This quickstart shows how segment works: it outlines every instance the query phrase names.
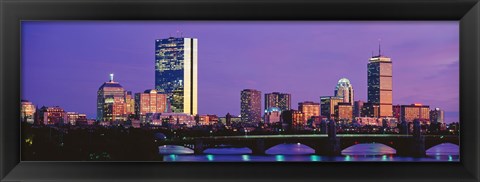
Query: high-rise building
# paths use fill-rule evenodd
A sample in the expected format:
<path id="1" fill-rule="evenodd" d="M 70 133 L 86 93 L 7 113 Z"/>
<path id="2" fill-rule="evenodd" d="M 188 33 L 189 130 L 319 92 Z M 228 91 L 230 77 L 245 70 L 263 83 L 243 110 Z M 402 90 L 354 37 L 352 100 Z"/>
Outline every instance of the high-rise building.
<path id="1" fill-rule="evenodd" d="M 197 89 L 198 81 L 198 45 L 198 40 L 195 38 L 170 37 L 165 39 L 157 39 L 155 45 L 155 87 L 160 93 L 164 93 L 168 95 L 168 99 L 171 111 L 177 113 L 186 113 L 192 115 L 197 115 L 198 98 L 197 97 L 198 93 Z"/>
<path id="2" fill-rule="evenodd" d="M 32 124 L 34 123 L 34 117 L 36 110 L 35 105 L 33 105 L 33 103 L 26 100 L 22 100 L 21 103 L 21 114 L 20 112 L 21 120 L 22 122 L 26 122 Z"/>
<path id="3" fill-rule="evenodd" d="M 346 103 L 350 103 L 350 105 L 353 105 L 354 103 L 354 91 L 352 86 L 350 82 L 347 78 L 341 78 L 338 82 L 334 92 L 334 95 L 337 97 L 343 98 L 343 102 Z"/>
<path id="4" fill-rule="evenodd" d="M 125 96 L 125 107 L 126 107 L 125 111 L 127 116 L 130 115 L 135 114 L 135 101 L 134 96 L 133 96 L 131 91 L 126 91 Z"/>
<path id="5" fill-rule="evenodd" d="M 302 112 L 304 114 L 305 120 L 309 120 L 310 119 L 314 116 L 320 116 L 320 103 L 317 103 L 309 101 L 304 101 L 306 102 L 302 102 L 298 103 L 298 110 Z"/>
<path id="6" fill-rule="evenodd" d="M 439 108 L 435 108 L 435 109 L 430 111 L 430 120 L 432 124 L 435 123 L 435 124 L 438 123 L 443 124 L 444 122 L 444 111 Z"/>
<path id="7" fill-rule="evenodd" d="M 337 97 L 327 96 L 323 96 L 325 97 L 320 97 L 320 101 L 321 115 L 326 117 L 329 119 L 333 119 L 335 115 L 335 107 L 338 103 L 343 102 L 343 98 Z"/>
<path id="8" fill-rule="evenodd" d="M 381 117 L 380 116 L 380 106 L 377 104 L 372 103 L 368 102 L 366 103 L 364 103 L 362 109 L 362 117 L 377 118 Z"/>
<path id="9" fill-rule="evenodd" d="M 266 93 L 265 96 L 265 110 L 267 110 L 272 107 L 275 107 L 280 109 L 280 111 L 290 110 L 291 108 L 291 94 L 285 93 L 273 92 L 271 93 Z"/>
<path id="10" fill-rule="evenodd" d="M 353 115 L 353 106 L 349 103 L 341 102 L 343 103 L 338 103 L 335 107 L 335 118 L 336 120 L 347 121 L 352 121 Z"/>
<path id="11" fill-rule="evenodd" d="M 425 124 L 429 124 L 430 116 L 430 110 L 428 105 L 416 104 L 412 104 L 410 105 L 401 105 L 401 121 L 412 122 L 416 119 L 418 119 L 421 123 Z"/>
<path id="12" fill-rule="evenodd" d="M 353 110 L 353 116 L 356 117 L 361 117 L 363 116 L 362 113 L 363 108 L 364 104 L 364 102 L 359 100 L 360 101 L 354 101 Z"/>
<path id="13" fill-rule="evenodd" d="M 165 94 L 159 93 L 154 89 L 149 89 L 151 90 L 146 90 L 142 93 L 136 93 L 135 96 L 135 115 L 137 119 L 141 119 L 143 122 L 147 113 L 162 113 L 166 112 L 167 106 L 167 95 Z"/>
<path id="14" fill-rule="evenodd" d="M 391 58 L 382 55 L 379 48 L 379 55 L 371 57 L 368 64 L 368 76 L 367 80 L 368 84 L 368 103 L 379 104 L 379 117 L 390 117 L 393 115 L 392 110 L 392 63 Z"/>
<path id="15" fill-rule="evenodd" d="M 101 85 L 97 93 L 97 121 L 126 121 L 125 102 L 125 91 L 123 87 L 117 82 L 116 83 L 113 79 L 114 74 L 110 74 L 110 80 Z"/>
<path id="16" fill-rule="evenodd" d="M 241 93 L 241 118 L 242 122 L 260 122 L 261 120 L 261 92 L 253 89 L 244 89 Z"/>

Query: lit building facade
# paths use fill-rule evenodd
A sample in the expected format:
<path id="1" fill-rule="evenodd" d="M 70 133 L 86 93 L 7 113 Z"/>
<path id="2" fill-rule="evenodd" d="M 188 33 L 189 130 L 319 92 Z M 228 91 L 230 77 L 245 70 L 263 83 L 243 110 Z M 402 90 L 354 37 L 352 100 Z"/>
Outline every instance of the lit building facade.
<path id="1" fill-rule="evenodd" d="M 267 110 L 272 107 L 275 107 L 280 109 L 280 111 L 290 110 L 291 108 L 291 94 L 286 93 L 272 92 L 273 93 L 269 93 L 265 94 L 265 108 L 263 109 Z"/>
<path id="2" fill-rule="evenodd" d="M 321 112 L 320 110 L 321 115 L 326 117 L 330 119 L 333 119 L 335 115 L 335 107 L 338 103 L 343 102 L 343 98 L 338 97 L 326 96 L 320 98 L 320 104 Z"/>
<path id="3" fill-rule="evenodd" d="M 76 125 L 76 123 L 79 118 L 79 113 L 75 112 L 68 112 L 66 113 L 67 117 L 67 123 L 70 123 L 72 125 Z"/>
<path id="4" fill-rule="evenodd" d="M 304 114 L 300 111 L 290 109 L 292 110 L 283 111 L 281 114 L 281 116 L 282 122 L 287 124 L 293 127 L 305 126 L 307 124 Z"/>
<path id="5" fill-rule="evenodd" d="M 364 104 L 364 102 L 362 101 L 354 101 L 353 108 L 353 116 L 356 117 L 362 117 L 362 112 Z"/>
<path id="6" fill-rule="evenodd" d="M 397 119 L 399 121 L 400 121 L 401 113 L 401 106 L 399 105 L 393 105 L 392 107 L 393 117 Z"/>
<path id="7" fill-rule="evenodd" d="M 181 38 L 170 37 L 166 39 L 157 39 L 155 45 L 155 88 L 161 93 L 167 94 L 171 111 L 177 113 L 186 113 L 192 115 L 196 115 L 198 111 L 198 88 L 198 44 L 198 40 L 195 38 L 187 38 L 179 37 Z"/>
<path id="8" fill-rule="evenodd" d="M 260 122 L 261 120 L 261 92 L 257 90 L 251 89 L 244 89 L 241 93 L 241 118 L 242 122 Z"/>
<path id="9" fill-rule="evenodd" d="M 148 113 L 146 117 L 146 121 L 150 124 L 156 126 L 160 126 L 165 124 L 172 125 L 184 125 L 188 127 L 192 127 L 196 125 L 196 122 L 194 116 L 184 113 Z"/>
<path id="10" fill-rule="evenodd" d="M 135 114 L 135 101 L 134 96 L 133 96 L 131 91 L 126 91 L 125 96 L 125 107 L 126 107 L 125 111 L 127 116 L 134 114 Z"/>
<path id="11" fill-rule="evenodd" d="M 167 94 L 158 93 L 156 89 L 151 89 L 149 90 L 145 90 L 144 93 L 136 93 L 135 96 L 135 114 L 136 118 L 141 120 L 144 121 L 146 114 L 151 113 L 162 113 L 166 112 L 167 108 Z"/>
<path id="12" fill-rule="evenodd" d="M 362 113 L 362 117 L 379 118 L 380 116 L 380 106 L 377 104 L 368 102 L 363 104 Z"/>
<path id="13" fill-rule="evenodd" d="M 393 115 L 392 110 L 392 63 L 391 58 L 381 55 L 379 50 L 379 55 L 371 57 L 368 64 L 368 75 L 367 79 L 368 87 L 368 103 L 379 104 L 379 117 L 390 117 Z"/>
<path id="14" fill-rule="evenodd" d="M 412 122 L 416 119 L 417 119 L 423 124 L 429 124 L 430 114 L 430 110 L 428 105 L 416 104 L 412 104 L 410 105 L 402 105 L 401 108 L 401 121 Z"/>
<path id="15" fill-rule="evenodd" d="M 32 124 L 34 123 L 34 117 L 36 110 L 35 105 L 33 105 L 33 103 L 26 100 L 22 100 L 21 103 L 21 114 L 20 112 L 21 120 L 22 122 L 26 122 Z"/>
<path id="16" fill-rule="evenodd" d="M 270 107 L 269 109 L 265 110 L 264 118 L 264 122 L 270 124 L 277 123 L 281 121 L 281 110 L 279 108 L 275 107 Z"/>
<path id="17" fill-rule="evenodd" d="M 352 86 L 350 82 L 347 78 L 341 78 L 338 82 L 334 92 L 334 95 L 337 97 L 343 98 L 343 102 L 346 103 L 350 103 L 350 105 L 353 105 L 354 103 L 354 91 Z"/>
<path id="18" fill-rule="evenodd" d="M 106 82 L 99 87 L 97 94 L 97 121 L 126 121 L 126 115 L 125 90 L 118 82 L 114 82 L 113 78 L 113 74 L 110 74 L 110 81 Z"/>
<path id="19" fill-rule="evenodd" d="M 320 103 L 317 103 L 309 101 L 304 101 L 306 102 L 302 102 L 298 103 L 298 110 L 304 114 L 305 120 L 309 120 L 310 119 L 314 116 L 320 116 Z"/>
<path id="20" fill-rule="evenodd" d="M 46 125 L 50 125 L 65 124 L 67 121 L 67 116 L 66 112 L 62 108 L 58 106 L 50 107 L 45 107 L 45 106 L 40 109 L 40 118 L 39 118 L 42 122 L 42 123 Z"/>
<path id="21" fill-rule="evenodd" d="M 435 108 L 435 109 L 430 111 L 430 121 L 433 125 L 434 123 L 436 124 L 438 123 L 443 124 L 444 122 L 444 111 L 439 108 Z"/>
<path id="22" fill-rule="evenodd" d="M 343 103 L 338 103 L 335 107 L 335 118 L 336 120 L 347 121 L 347 122 L 352 121 L 353 117 L 353 106 L 349 103 L 341 102 Z"/>

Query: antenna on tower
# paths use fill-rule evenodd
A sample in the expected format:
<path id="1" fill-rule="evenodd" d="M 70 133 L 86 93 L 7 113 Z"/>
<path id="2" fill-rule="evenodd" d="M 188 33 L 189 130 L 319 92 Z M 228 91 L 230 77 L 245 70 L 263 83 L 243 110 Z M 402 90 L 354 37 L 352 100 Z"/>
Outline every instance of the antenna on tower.
<path id="1" fill-rule="evenodd" d="M 381 56 L 381 39 L 378 39 L 379 48 L 378 52 L 379 50 L 379 54 L 377 55 Z"/>

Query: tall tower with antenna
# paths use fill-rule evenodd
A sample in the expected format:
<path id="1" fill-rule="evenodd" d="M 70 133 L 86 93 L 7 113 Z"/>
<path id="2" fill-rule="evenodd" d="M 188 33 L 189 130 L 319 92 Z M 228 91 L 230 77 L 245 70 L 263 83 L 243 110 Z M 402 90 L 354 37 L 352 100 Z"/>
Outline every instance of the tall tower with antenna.
<path id="1" fill-rule="evenodd" d="M 392 75 L 392 63 L 391 58 L 386 56 L 382 55 L 381 48 L 380 40 L 379 39 L 378 51 L 378 55 L 370 58 L 367 66 L 368 72 L 367 78 L 368 90 L 368 102 L 379 106 L 379 117 L 393 117 L 392 100 L 393 92 Z"/>

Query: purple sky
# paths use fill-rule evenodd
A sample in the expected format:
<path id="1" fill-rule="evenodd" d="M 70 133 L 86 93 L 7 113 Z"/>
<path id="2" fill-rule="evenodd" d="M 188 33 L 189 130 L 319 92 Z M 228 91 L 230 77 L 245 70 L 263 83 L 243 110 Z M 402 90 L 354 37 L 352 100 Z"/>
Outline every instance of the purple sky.
<path id="1" fill-rule="evenodd" d="M 319 102 L 319 97 L 332 95 L 337 82 L 342 76 L 350 79 L 355 91 L 355 100 L 367 100 L 367 62 L 373 51 L 377 54 L 379 38 L 381 39 L 382 53 L 392 58 L 393 64 L 393 98 L 394 104 L 424 103 L 432 108 L 439 107 L 446 110 L 446 122 L 459 121 L 459 25 L 457 21 L 437 22 L 324 22 L 219 22 L 159 21 L 139 22 L 127 21 L 105 22 L 80 21 L 30 22 L 22 22 L 22 97 L 40 106 L 44 105 L 49 106 L 58 105 L 69 111 L 86 113 L 90 119 L 96 116 L 96 93 L 100 85 L 108 79 L 108 73 L 115 73 L 115 79 L 127 90 L 137 93 L 154 87 L 154 40 L 174 36 L 181 31 L 185 37 L 196 37 L 199 42 L 198 52 L 199 72 L 199 113 L 224 115 L 228 112 L 238 115 L 240 111 L 240 90 L 247 88 L 252 88 L 262 91 L 262 103 L 264 93 L 277 91 L 292 93 L 292 107 L 297 109 L 297 103 L 303 101 L 312 101 Z"/>

